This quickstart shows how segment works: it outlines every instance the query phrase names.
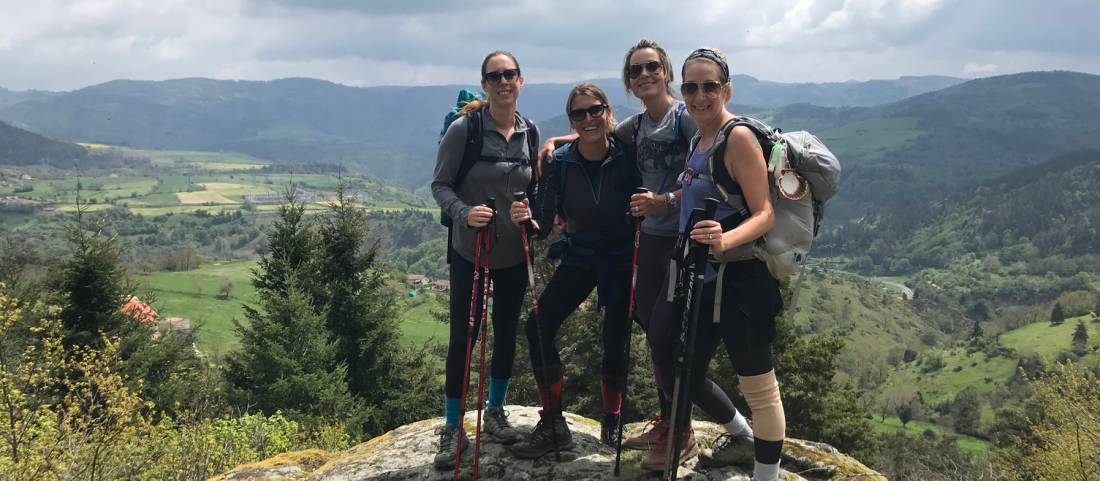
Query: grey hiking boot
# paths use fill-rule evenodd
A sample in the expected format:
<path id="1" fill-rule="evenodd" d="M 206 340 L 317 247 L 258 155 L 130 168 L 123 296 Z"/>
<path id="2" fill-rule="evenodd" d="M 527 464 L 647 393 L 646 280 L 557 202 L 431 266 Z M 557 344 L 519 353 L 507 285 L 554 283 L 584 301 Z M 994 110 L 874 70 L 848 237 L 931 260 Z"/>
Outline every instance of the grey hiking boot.
<path id="1" fill-rule="evenodd" d="M 498 443 L 505 444 L 511 444 L 517 441 L 518 437 L 518 433 L 508 420 L 508 412 L 504 411 L 502 407 L 486 407 L 483 420 L 483 432 L 487 434 Z"/>
<path id="2" fill-rule="evenodd" d="M 516 458 L 525 459 L 533 459 L 558 450 L 570 449 L 575 446 L 565 418 L 558 414 L 549 415 L 544 414 L 526 441 L 517 443 L 511 447 L 512 452 Z"/>
<path id="3" fill-rule="evenodd" d="M 735 435 L 728 433 L 722 433 L 716 440 L 713 448 L 705 450 L 699 455 L 699 463 L 708 467 L 716 467 L 732 465 L 752 465 L 754 461 L 754 443 L 752 439 L 741 435 Z"/>
<path id="4" fill-rule="evenodd" d="M 446 469 L 453 468 L 455 464 L 456 452 L 456 441 L 458 437 L 458 428 L 445 425 L 438 430 L 440 434 L 439 450 L 435 456 L 433 462 L 434 467 L 438 469 Z M 461 449 L 464 453 L 468 448 L 470 443 L 465 433 L 461 433 Z"/>

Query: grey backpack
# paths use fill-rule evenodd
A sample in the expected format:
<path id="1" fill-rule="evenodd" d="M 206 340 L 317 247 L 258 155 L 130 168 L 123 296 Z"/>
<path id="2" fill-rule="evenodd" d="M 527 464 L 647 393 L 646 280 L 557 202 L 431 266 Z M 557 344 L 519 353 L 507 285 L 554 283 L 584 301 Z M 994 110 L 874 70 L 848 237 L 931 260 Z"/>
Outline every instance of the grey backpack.
<path id="1" fill-rule="evenodd" d="M 749 211 L 738 185 L 727 171 L 723 160 L 727 136 L 735 126 L 744 125 L 753 131 L 760 142 L 767 165 L 775 222 L 774 227 L 758 240 L 719 254 L 711 253 L 712 261 L 723 263 L 755 257 L 766 263 L 773 277 L 781 281 L 793 274 L 809 253 L 823 216 L 825 203 L 836 194 L 841 170 L 838 159 L 816 136 L 804 131 L 785 133 L 751 117 L 737 117 L 722 127 L 708 161 L 712 180 L 726 201 L 748 216 Z M 698 135 L 692 145 L 698 143 Z"/>

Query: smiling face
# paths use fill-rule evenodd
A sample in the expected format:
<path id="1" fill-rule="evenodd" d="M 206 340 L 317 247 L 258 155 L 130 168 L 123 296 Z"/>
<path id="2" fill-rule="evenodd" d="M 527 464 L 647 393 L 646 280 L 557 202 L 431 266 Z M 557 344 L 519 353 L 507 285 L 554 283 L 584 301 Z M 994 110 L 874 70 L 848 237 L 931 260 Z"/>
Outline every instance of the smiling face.
<path id="1" fill-rule="evenodd" d="M 498 82 L 492 82 L 483 78 L 481 84 L 489 99 L 490 105 L 494 104 L 502 106 L 514 106 L 517 102 L 519 94 L 523 84 L 523 75 L 517 75 L 510 80 L 502 76 Z M 499 54 L 488 59 L 482 72 L 483 76 L 488 73 L 500 73 L 519 68 L 516 63 L 509 55 Z"/>
<path id="2" fill-rule="evenodd" d="M 629 90 L 638 98 L 643 100 L 663 95 L 667 92 L 667 86 L 670 80 L 669 75 L 657 51 L 651 48 L 642 48 L 635 51 L 628 60 L 628 68 L 640 69 L 640 73 L 637 77 L 629 78 Z M 659 65 L 655 71 L 649 70 L 654 64 Z"/>
<path id="3" fill-rule="evenodd" d="M 587 142 L 594 142 L 601 141 L 610 134 L 610 129 L 608 119 L 611 114 L 609 108 L 604 108 L 600 114 L 594 117 L 589 110 L 598 105 L 607 105 L 602 101 L 594 97 L 588 95 L 580 94 L 573 98 L 569 107 L 570 112 L 583 110 L 587 111 L 583 119 L 578 121 L 571 118 L 571 127 L 579 134 L 580 140 Z M 599 110 L 598 106 L 595 110 Z"/>
<path id="4" fill-rule="evenodd" d="M 729 83 L 722 83 L 722 73 L 720 67 L 712 61 L 705 59 L 692 59 L 683 68 L 684 83 L 694 83 L 700 86 L 708 82 L 712 82 L 723 84 L 715 92 L 707 93 L 703 87 L 689 95 L 684 95 L 684 100 L 687 106 L 688 113 L 698 122 L 702 124 L 710 120 L 721 117 L 725 111 L 725 103 L 731 98 L 731 88 Z"/>

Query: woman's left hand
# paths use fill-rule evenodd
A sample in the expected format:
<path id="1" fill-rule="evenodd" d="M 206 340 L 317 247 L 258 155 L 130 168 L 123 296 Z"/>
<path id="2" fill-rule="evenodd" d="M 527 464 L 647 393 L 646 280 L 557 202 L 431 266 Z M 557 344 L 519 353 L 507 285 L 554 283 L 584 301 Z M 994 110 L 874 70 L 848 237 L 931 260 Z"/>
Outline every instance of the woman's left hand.
<path id="1" fill-rule="evenodd" d="M 704 220 L 695 224 L 690 234 L 691 239 L 701 244 L 708 245 L 717 252 L 721 252 L 727 249 L 723 243 L 723 233 L 721 225 L 717 221 L 711 220 Z"/>

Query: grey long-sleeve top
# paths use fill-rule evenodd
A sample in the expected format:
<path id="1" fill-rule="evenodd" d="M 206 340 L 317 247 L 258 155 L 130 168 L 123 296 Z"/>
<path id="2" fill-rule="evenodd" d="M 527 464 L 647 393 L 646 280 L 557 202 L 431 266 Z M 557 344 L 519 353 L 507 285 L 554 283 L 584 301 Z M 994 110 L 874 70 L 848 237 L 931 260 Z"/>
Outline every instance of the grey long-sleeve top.
<path id="1" fill-rule="evenodd" d="M 462 116 L 451 124 L 439 145 L 435 170 L 431 188 L 433 196 L 440 208 L 452 218 L 451 241 L 454 251 L 470 262 L 474 261 L 477 229 L 468 226 L 467 217 L 471 208 L 482 203 L 491 196 L 496 198 L 496 215 L 489 231 L 491 236 L 490 268 L 505 268 L 524 262 L 523 248 L 519 230 L 509 219 L 509 210 L 514 192 L 523 191 L 532 194 L 532 153 L 528 151 L 527 136 L 535 135 L 533 145 L 539 146 L 539 132 L 532 122 L 530 129 L 517 113 L 512 137 L 507 140 L 498 132 L 491 115 L 485 109 L 479 116 L 482 122 L 481 131 L 483 136 L 481 158 L 476 162 L 456 189 L 454 183 L 461 165 L 467 137 L 467 122 L 470 116 Z"/>

